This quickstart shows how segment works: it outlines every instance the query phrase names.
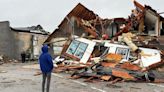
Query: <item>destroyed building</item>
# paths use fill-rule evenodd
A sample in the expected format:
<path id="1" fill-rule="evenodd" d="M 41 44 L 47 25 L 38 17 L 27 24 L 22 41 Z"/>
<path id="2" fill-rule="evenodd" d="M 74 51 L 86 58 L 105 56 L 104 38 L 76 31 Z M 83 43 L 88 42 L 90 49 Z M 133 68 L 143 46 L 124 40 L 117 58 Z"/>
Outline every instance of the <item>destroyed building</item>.
<path id="1" fill-rule="evenodd" d="M 54 31 L 48 38 L 45 42 L 49 43 L 52 43 L 58 40 L 65 39 L 71 37 L 71 35 L 75 35 L 81 37 L 81 36 L 95 39 L 95 38 L 100 40 L 101 39 L 113 39 L 113 37 L 115 37 L 123 33 L 123 32 L 127 32 L 130 31 L 142 36 L 149 36 L 150 39 L 154 39 L 154 37 L 158 37 L 157 41 L 159 41 L 156 43 L 161 43 L 160 45 L 154 44 L 153 45 L 153 46 L 157 45 L 160 49 L 164 49 L 163 43 L 164 41 L 162 38 L 163 38 L 163 27 L 164 25 L 163 20 L 164 18 L 157 13 L 157 11 L 156 11 L 149 6 L 145 5 L 145 6 L 142 5 L 136 1 L 134 1 L 134 4 L 136 8 L 132 10 L 132 12 L 129 16 L 129 18 L 123 18 L 103 19 L 99 17 L 99 16 L 92 11 L 88 9 L 81 4 L 80 3 L 65 17 L 63 21 L 59 24 L 58 29 L 55 29 Z M 59 48 L 56 48 L 58 43 L 54 43 L 55 46 L 52 46 L 52 44 L 51 45 L 54 50 L 52 53 L 60 54 L 58 53 L 61 52 L 62 48 L 61 43 L 63 42 L 59 42 L 60 45 Z M 149 45 L 151 45 L 151 40 L 150 43 Z"/>
<path id="2" fill-rule="evenodd" d="M 142 32 L 148 35 L 153 36 L 160 36 L 164 35 L 164 31 L 163 33 L 164 27 L 163 28 L 164 24 L 164 18 L 162 16 L 161 17 L 159 13 L 157 13 L 157 11 L 153 9 L 149 6 L 147 5 L 143 6 L 137 2 L 135 0 L 134 3 L 136 7 L 136 9 L 132 10 L 132 12 L 131 17 L 133 21 L 132 22 L 136 21 L 136 25 L 134 22 L 133 24 L 133 28 L 134 26 L 136 30 L 139 30 L 139 32 Z M 136 17 L 136 19 L 135 19 L 132 17 Z"/>
<path id="3" fill-rule="evenodd" d="M 66 41 L 72 34 L 75 35 L 81 36 L 85 31 L 80 29 L 77 30 L 74 26 L 75 26 L 74 21 L 75 17 L 78 18 L 84 19 L 87 20 L 91 20 L 96 18 L 96 15 L 91 11 L 86 8 L 81 4 L 80 3 L 66 16 L 60 24 L 59 23 L 58 29 L 55 29 L 53 33 L 49 36 L 45 42 L 51 43 L 52 49 L 55 50 L 51 53 L 60 54 L 62 49 L 63 49 L 63 45 Z M 57 43 L 52 43 L 57 41 L 61 41 Z"/>
<path id="4" fill-rule="evenodd" d="M 48 38 L 45 42 L 46 43 L 51 44 L 52 50 L 55 50 L 51 53 L 59 54 L 63 48 L 63 44 L 65 43 L 67 39 L 74 35 L 81 37 L 81 36 L 89 38 L 96 38 L 101 39 L 104 33 L 105 34 L 111 34 L 108 36 L 112 37 L 121 29 L 121 25 L 122 26 L 126 23 L 126 19 L 122 18 L 108 19 L 102 19 L 96 14 L 92 11 L 86 8 L 86 7 L 79 3 L 64 19 L 59 25 L 57 30 L 56 28 L 54 31 Z M 61 42 L 58 42 L 59 41 Z M 57 43 L 54 43 L 55 42 Z"/>
<path id="5" fill-rule="evenodd" d="M 117 33 L 116 36 L 123 34 L 121 33 L 131 32 L 137 35 L 138 36 L 137 43 L 143 44 L 142 45 L 142 46 L 146 46 L 146 45 L 150 47 L 156 47 L 162 50 L 164 49 L 163 42 L 164 42 L 163 37 L 164 37 L 163 34 L 164 27 L 163 27 L 164 22 L 163 18 L 164 19 L 160 14 L 161 13 L 156 13 L 158 12 L 150 7 L 151 6 L 146 5 L 144 6 L 139 3 L 138 2 L 134 0 L 134 3 L 135 9 L 132 9 L 132 13 L 129 16 L 127 20 L 127 24 L 126 25 L 123 29 L 124 30 L 119 30 L 121 31 Z M 139 44 L 137 45 L 140 46 Z"/>
<path id="6" fill-rule="evenodd" d="M 12 59 L 15 59 L 20 60 L 21 58 L 21 54 L 23 51 L 26 52 L 27 56 L 27 58 L 34 59 L 38 58 L 38 56 L 40 53 L 40 49 L 43 43 L 48 36 L 49 33 L 45 31 L 44 30 L 39 24 L 38 26 L 26 27 L 16 28 L 10 27 L 10 23 L 7 21 L 3 21 L 5 22 L 0 22 L 0 32 L 1 30 L 0 39 L 1 42 L 0 47 L 0 55 L 8 57 Z"/>
<path id="7" fill-rule="evenodd" d="M 108 19 L 104 19 L 100 17 L 92 11 L 86 8 L 86 7 L 79 3 L 63 20 L 59 25 L 57 29 L 51 34 L 45 42 L 52 43 L 54 44 L 49 45 L 52 47 L 52 53 L 59 54 L 63 48 L 63 44 L 66 42 L 64 40 L 71 37 L 71 36 L 75 35 L 79 37 L 83 37 L 91 39 L 98 39 L 96 40 L 105 39 L 111 39 L 116 36 L 123 32 L 127 32 L 129 31 L 138 33 L 140 35 L 145 36 L 149 36 L 150 39 L 154 39 L 154 37 L 158 37 L 157 41 L 160 43 L 161 43 L 161 45 L 149 43 L 151 44 L 155 47 L 154 45 L 156 45 L 160 47 L 161 50 L 162 48 L 163 50 L 164 46 L 162 45 L 164 41 L 162 38 L 163 34 L 163 17 L 158 14 L 157 11 L 156 11 L 149 6 L 147 5 L 144 6 L 135 1 L 134 0 L 134 4 L 136 8 L 132 10 L 132 12 L 129 16 L 129 18 L 118 18 Z M 63 42 L 59 41 L 61 42 L 54 43 L 52 42 L 56 42 L 58 40 L 63 40 Z"/>
<path id="8" fill-rule="evenodd" d="M 164 21 L 162 16 L 149 6 L 146 5 L 144 6 L 134 0 L 134 4 L 135 8 L 129 16 L 128 18 L 121 18 L 105 19 L 101 18 L 96 14 L 79 3 L 64 19 L 55 31 L 49 36 L 45 42 L 47 44 L 51 47 L 51 53 L 58 65 L 58 68 L 56 68 L 55 72 L 74 71 L 74 73 L 70 76 L 73 78 L 87 77 L 86 81 L 92 81 L 92 79 L 96 78 L 104 80 L 109 80 L 113 82 L 122 81 L 120 80 L 127 81 L 137 81 L 160 82 L 164 82 L 162 78 L 155 74 L 164 75 L 164 73 L 158 72 L 153 70 L 161 67 L 164 63 L 163 58 L 164 60 L 163 45 L 163 26 Z M 59 57 L 55 57 L 56 54 Z"/>

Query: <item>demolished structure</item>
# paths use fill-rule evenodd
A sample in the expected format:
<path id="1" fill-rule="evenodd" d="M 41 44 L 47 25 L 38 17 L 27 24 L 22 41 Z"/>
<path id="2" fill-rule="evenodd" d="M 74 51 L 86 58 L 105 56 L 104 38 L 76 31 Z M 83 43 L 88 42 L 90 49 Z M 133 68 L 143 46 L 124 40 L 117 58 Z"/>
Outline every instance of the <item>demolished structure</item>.
<path id="1" fill-rule="evenodd" d="M 58 66 L 54 72 L 73 71 L 71 78 L 87 77 L 86 81 L 94 81 L 91 79 L 102 79 L 102 80 L 115 82 L 120 81 L 136 81 L 159 82 L 164 82 L 164 78 L 160 77 L 164 75 L 164 71 L 158 68 L 163 66 L 164 62 L 164 55 L 163 51 L 164 47 L 162 43 L 162 37 L 164 34 L 164 18 L 161 16 L 154 10 L 149 6 L 145 5 L 145 7 L 136 1 L 134 1 L 135 9 L 133 9 L 131 15 L 127 18 L 102 19 L 96 14 L 86 8 L 80 3 L 66 16 L 62 22 L 58 27 L 48 38 L 44 43 L 47 44 L 51 47 L 51 53 L 55 58 L 54 63 L 55 61 Z M 54 56 L 58 55 L 58 57 Z"/>

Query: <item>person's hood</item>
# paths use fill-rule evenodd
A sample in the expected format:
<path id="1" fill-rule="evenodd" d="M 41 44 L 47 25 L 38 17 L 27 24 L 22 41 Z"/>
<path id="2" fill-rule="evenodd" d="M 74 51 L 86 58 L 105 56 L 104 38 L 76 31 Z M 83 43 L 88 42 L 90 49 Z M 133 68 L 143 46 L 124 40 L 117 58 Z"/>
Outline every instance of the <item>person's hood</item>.
<path id="1" fill-rule="evenodd" d="M 48 51 L 48 46 L 47 45 L 43 45 L 42 49 L 42 53 L 47 53 Z"/>

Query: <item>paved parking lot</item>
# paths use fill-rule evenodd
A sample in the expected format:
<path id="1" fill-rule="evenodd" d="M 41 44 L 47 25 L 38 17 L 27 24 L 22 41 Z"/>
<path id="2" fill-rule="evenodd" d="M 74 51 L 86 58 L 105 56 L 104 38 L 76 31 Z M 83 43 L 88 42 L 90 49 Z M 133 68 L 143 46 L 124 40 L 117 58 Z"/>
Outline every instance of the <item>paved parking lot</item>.
<path id="1" fill-rule="evenodd" d="M 136 83 L 132 82 L 128 83 L 127 82 L 117 83 L 113 85 L 106 85 L 109 84 L 109 82 L 102 82 L 102 81 L 94 83 L 82 82 L 85 80 L 83 79 L 79 79 L 75 80 L 69 79 L 70 74 L 57 74 L 53 73 L 52 75 L 52 79 L 51 83 L 50 92 L 164 92 L 164 84 L 143 83 Z M 27 65 L 33 65 L 30 63 L 23 63 L 25 64 L 19 63 L 8 63 L 10 64 L 6 64 L 0 65 L 0 92 L 41 92 L 41 89 L 42 75 L 39 75 L 35 76 L 33 75 L 40 71 L 36 69 L 25 68 L 22 68 L 22 66 Z"/>

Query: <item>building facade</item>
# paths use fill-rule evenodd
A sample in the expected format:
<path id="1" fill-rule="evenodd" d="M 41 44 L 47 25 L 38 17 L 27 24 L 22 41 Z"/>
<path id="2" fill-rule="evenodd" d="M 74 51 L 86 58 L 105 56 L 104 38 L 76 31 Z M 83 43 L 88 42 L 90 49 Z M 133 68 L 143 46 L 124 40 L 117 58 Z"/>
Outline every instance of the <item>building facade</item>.
<path id="1" fill-rule="evenodd" d="M 8 21 L 3 21 L 5 22 L 0 22 L 0 32 L 1 30 L 0 39 L 1 43 L 0 44 L 0 55 L 4 55 L 12 59 L 15 59 L 20 60 L 21 58 L 21 53 L 24 52 L 25 52 L 27 57 L 31 59 L 37 59 L 41 51 L 40 50 L 43 43 L 48 36 L 48 33 L 44 31 L 42 30 L 44 29 L 39 29 L 37 28 L 41 26 L 40 25 L 35 27 L 19 28 L 14 28 L 10 27 L 10 25 Z"/>

